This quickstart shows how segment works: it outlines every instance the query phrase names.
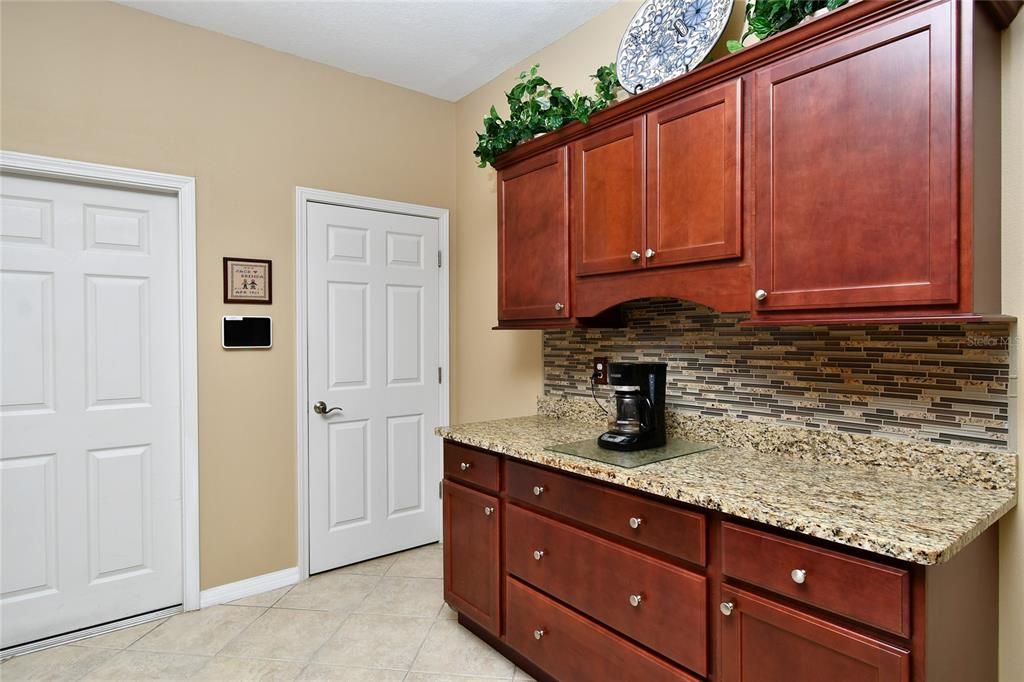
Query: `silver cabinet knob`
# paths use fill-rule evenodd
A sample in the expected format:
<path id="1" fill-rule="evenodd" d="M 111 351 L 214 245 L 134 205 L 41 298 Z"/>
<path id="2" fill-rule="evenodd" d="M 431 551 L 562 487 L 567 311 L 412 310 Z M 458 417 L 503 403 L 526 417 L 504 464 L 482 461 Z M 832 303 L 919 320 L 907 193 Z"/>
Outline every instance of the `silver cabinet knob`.
<path id="1" fill-rule="evenodd" d="M 638 529 L 642 524 L 644 520 L 640 517 L 631 517 L 629 520 L 629 526 L 633 529 Z"/>
<path id="2" fill-rule="evenodd" d="M 533 494 L 536 496 L 540 496 L 545 490 L 544 486 L 534 486 L 533 489 Z"/>
<path id="3" fill-rule="evenodd" d="M 317 401 L 313 406 L 313 411 L 317 414 L 321 415 L 325 415 L 330 413 L 336 411 L 342 412 L 344 410 L 340 407 L 333 407 L 329 408 L 324 401 Z"/>
<path id="4" fill-rule="evenodd" d="M 646 250 L 644 255 L 648 258 L 653 258 L 656 254 L 655 250 L 648 248 Z"/>
<path id="5" fill-rule="evenodd" d="M 768 296 L 768 292 L 763 289 L 758 289 L 754 292 L 754 296 L 757 301 L 764 301 Z"/>
<path id="6" fill-rule="evenodd" d="M 734 604 L 731 602 L 722 602 L 719 607 L 722 614 L 726 616 L 731 615 L 734 609 Z"/>
<path id="7" fill-rule="evenodd" d="M 791 571 L 791 578 L 794 583 L 801 584 L 805 583 L 807 575 L 807 571 L 803 569 L 795 569 Z"/>
<path id="8" fill-rule="evenodd" d="M 533 635 L 536 640 L 540 640 L 546 633 L 544 629 L 537 629 L 536 631 L 535 629 Z"/>
<path id="9" fill-rule="evenodd" d="M 535 550 L 533 553 L 533 558 L 538 561 L 539 561 L 545 556 L 545 552 L 542 550 Z"/>
<path id="10" fill-rule="evenodd" d="M 640 594 L 634 594 L 629 596 L 629 602 L 632 607 L 639 607 L 643 600 L 643 596 Z"/>
<path id="11" fill-rule="evenodd" d="M 461 463 L 460 464 L 460 470 L 462 471 L 466 471 L 470 469 L 471 467 L 471 463 L 463 462 Z"/>
<path id="12" fill-rule="evenodd" d="M 560 302 L 556 302 L 554 305 L 554 310 L 557 312 L 561 312 L 566 307 Z"/>
<path id="13" fill-rule="evenodd" d="M 485 506 L 484 508 L 484 512 L 486 516 L 488 516 L 492 515 L 494 511 L 494 507 L 490 506 Z"/>
<path id="14" fill-rule="evenodd" d="M 631 251 L 630 255 L 630 259 L 634 262 L 639 261 L 641 257 L 641 254 L 637 251 L 633 250 L 635 251 Z"/>

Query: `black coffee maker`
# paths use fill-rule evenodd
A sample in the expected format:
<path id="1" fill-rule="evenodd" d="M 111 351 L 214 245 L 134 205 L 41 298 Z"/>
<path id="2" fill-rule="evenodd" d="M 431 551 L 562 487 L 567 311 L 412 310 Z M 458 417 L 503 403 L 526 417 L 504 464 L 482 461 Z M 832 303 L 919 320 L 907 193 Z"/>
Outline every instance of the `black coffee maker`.
<path id="1" fill-rule="evenodd" d="M 609 419 L 609 430 L 598 438 L 598 445 L 603 448 L 622 451 L 634 451 L 665 445 L 665 398 L 667 363 L 618 362 L 608 364 L 608 382 L 614 389 L 614 412 Z"/>

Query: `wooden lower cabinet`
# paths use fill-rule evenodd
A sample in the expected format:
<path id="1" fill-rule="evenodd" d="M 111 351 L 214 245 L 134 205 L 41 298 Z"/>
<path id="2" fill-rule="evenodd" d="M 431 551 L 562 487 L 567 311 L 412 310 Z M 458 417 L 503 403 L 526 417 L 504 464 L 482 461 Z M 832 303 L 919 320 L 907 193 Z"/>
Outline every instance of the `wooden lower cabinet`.
<path id="1" fill-rule="evenodd" d="M 568 682 L 659 682 L 663 681 L 696 682 L 699 678 L 690 675 L 646 652 L 590 620 L 579 615 L 514 579 L 507 580 L 507 641 L 513 648 L 556 679 Z"/>
<path id="2" fill-rule="evenodd" d="M 721 678 L 722 682 L 898 682 L 909 682 L 911 667 L 909 652 L 738 588 L 725 588 L 722 592 L 723 603 L 721 633 Z"/>
<path id="3" fill-rule="evenodd" d="M 498 498 L 446 480 L 443 484 L 444 562 L 444 597 L 448 604 L 494 634 L 499 634 L 501 621 L 500 526 L 501 511 Z"/>
<path id="4" fill-rule="evenodd" d="M 623 634 L 700 674 L 706 673 L 706 580 L 704 576 L 678 567 L 513 505 L 507 505 L 507 568 L 509 572 Z"/>
<path id="5" fill-rule="evenodd" d="M 638 682 L 703 679 L 721 682 L 995 682 L 997 677 L 998 547 L 996 528 L 989 529 L 951 560 L 936 566 L 914 565 L 748 522 L 716 511 L 704 510 L 464 445 L 445 442 L 446 479 L 443 485 L 445 598 L 464 624 L 543 682 Z"/>

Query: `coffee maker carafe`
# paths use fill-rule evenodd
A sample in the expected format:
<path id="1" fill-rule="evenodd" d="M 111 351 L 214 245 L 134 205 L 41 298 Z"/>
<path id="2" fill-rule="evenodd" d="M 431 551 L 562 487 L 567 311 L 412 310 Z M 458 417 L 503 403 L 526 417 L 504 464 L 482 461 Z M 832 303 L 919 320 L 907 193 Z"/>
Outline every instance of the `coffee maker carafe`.
<path id="1" fill-rule="evenodd" d="M 598 445 L 602 448 L 625 451 L 631 451 L 657 447 L 665 444 L 665 390 L 667 367 L 665 363 L 620 362 L 608 364 L 608 379 L 614 390 L 614 410 L 609 420 L 609 430 L 598 438 Z"/>

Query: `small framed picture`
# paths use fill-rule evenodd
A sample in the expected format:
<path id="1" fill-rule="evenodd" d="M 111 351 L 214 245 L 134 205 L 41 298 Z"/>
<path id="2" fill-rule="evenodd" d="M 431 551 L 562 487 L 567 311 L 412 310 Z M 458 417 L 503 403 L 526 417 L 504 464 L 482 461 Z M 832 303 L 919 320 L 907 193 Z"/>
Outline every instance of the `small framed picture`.
<path id="1" fill-rule="evenodd" d="M 272 304 L 272 261 L 256 259 L 224 257 L 223 261 L 224 303 Z"/>

